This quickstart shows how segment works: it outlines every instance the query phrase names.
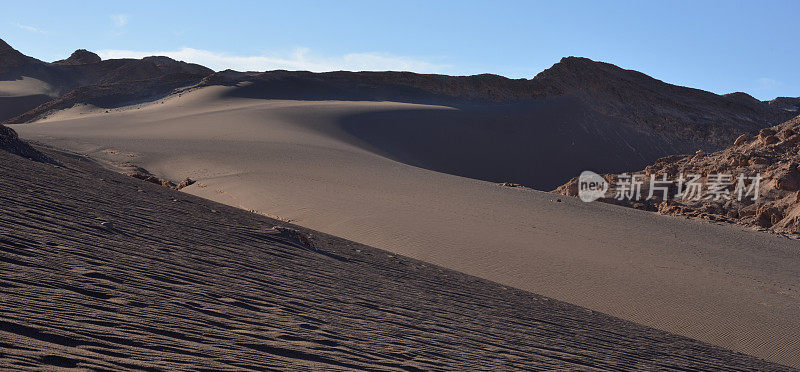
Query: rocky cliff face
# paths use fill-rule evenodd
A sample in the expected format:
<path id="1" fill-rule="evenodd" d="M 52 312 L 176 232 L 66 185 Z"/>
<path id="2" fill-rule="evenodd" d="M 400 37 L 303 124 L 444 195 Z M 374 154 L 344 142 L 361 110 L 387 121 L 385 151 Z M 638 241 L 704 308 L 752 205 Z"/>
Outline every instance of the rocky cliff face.
<path id="1" fill-rule="evenodd" d="M 700 151 L 696 155 L 673 156 L 663 158 L 642 170 L 631 174 L 641 176 L 644 181 L 641 191 L 642 198 L 649 195 L 651 175 L 660 181 L 665 174 L 672 181 L 680 174 L 689 175 L 698 174 L 697 183 L 705 187 L 698 200 L 688 194 L 684 197 L 674 197 L 679 190 L 677 182 L 670 185 L 669 196 L 665 201 L 661 192 L 655 193 L 652 200 L 618 200 L 616 192 L 624 179 L 624 189 L 628 190 L 629 178 L 608 174 L 603 176 L 612 184 L 609 190 L 600 201 L 673 215 L 681 215 L 740 224 L 782 233 L 800 234 L 800 116 L 779 125 L 763 129 L 756 135 L 743 134 L 734 141 L 733 145 L 723 150 L 709 154 Z M 556 193 L 572 196 L 579 196 L 578 177 L 556 189 Z M 717 198 L 709 189 L 721 181 L 718 175 L 731 175 L 730 179 L 723 180 L 730 194 Z M 737 192 L 739 174 L 747 178 L 743 190 L 743 197 L 740 201 Z M 756 175 L 760 176 L 757 198 L 753 200 L 757 189 L 753 187 Z M 689 190 L 686 182 L 682 190 Z"/>

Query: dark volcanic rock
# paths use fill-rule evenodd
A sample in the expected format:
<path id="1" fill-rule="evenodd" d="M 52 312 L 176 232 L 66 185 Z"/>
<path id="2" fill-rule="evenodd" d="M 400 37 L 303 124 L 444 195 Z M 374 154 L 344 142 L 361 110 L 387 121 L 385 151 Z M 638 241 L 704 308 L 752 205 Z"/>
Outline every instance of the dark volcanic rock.
<path id="1" fill-rule="evenodd" d="M 16 132 L 12 129 L 2 125 L 0 125 L 0 150 L 1 150 L 36 161 L 48 163 L 55 163 L 51 158 L 35 149 L 25 142 L 20 140 Z"/>
<path id="2" fill-rule="evenodd" d="M 142 58 L 142 61 L 152 63 L 159 68 L 159 71 L 163 74 L 175 74 L 182 73 L 206 76 L 212 74 L 214 71 L 198 64 L 184 62 L 182 61 L 177 61 L 165 56 L 151 56 Z"/>
<path id="3" fill-rule="evenodd" d="M 69 58 L 65 60 L 61 60 L 53 62 L 53 64 L 68 65 L 83 65 L 88 64 L 97 63 L 101 62 L 101 58 L 96 54 L 92 52 L 88 51 L 84 49 L 79 49 L 71 54 Z"/>
<path id="4" fill-rule="evenodd" d="M 45 63 L 35 59 L 24 55 L 10 46 L 0 38 L 0 80 L 2 80 L 2 76 L 15 69 L 31 64 L 40 63 Z"/>
<path id="5" fill-rule="evenodd" d="M 800 97 L 779 97 L 767 102 L 772 107 L 788 111 L 795 113 L 800 113 Z"/>
<path id="6" fill-rule="evenodd" d="M 682 143 L 692 143 L 698 147 L 681 152 L 692 152 L 697 149 L 716 150 L 731 142 L 742 133 L 781 123 L 795 115 L 774 108 L 743 93 L 721 96 L 710 92 L 668 84 L 639 72 L 625 69 L 609 64 L 576 57 L 568 57 L 532 79 L 551 95 L 569 95 L 578 97 L 599 112 L 624 119 L 626 125 L 646 133 L 655 133 L 678 146 Z"/>

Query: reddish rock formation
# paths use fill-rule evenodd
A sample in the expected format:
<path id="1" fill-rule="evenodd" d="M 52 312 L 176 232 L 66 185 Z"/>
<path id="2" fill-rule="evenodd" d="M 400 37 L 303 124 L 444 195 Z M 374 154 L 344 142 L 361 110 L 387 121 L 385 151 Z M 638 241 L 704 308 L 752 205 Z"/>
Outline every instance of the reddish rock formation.
<path id="1" fill-rule="evenodd" d="M 185 178 L 184 180 L 177 184 L 169 180 L 159 178 L 143 168 L 138 167 L 134 167 L 134 170 L 122 173 L 126 175 L 135 178 L 158 185 L 172 189 L 176 190 L 180 190 L 197 182 L 189 178 Z"/>
<path id="2" fill-rule="evenodd" d="M 663 158 L 641 171 L 631 173 L 643 176 L 642 200 L 617 200 L 615 192 L 617 183 L 613 182 L 606 195 L 600 201 L 673 215 L 683 215 L 718 221 L 723 221 L 763 228 L 775 232 L 800 234 L 800 116 L 774 127 L 762 129 L 757 136 L 740 135 L 732 146 L 720 151 L 705 155 L 672 156 Z M 653 199 L 645 200 L 649 194 L 651 174 L 659 180 L 665 173 L 672 181 L 680 174 L 696 174 L 700 176 L 698 181 L 706 185 L 705 195 L 699 200 L 676 198 L 677 183 L 670 184 L 670 198 L 664 201 L 657 192 Z M 757 201 L 748 196 L 738 200 L 736 192 L 739 174 L 749 177 L 761 174 Z M 731 183 L 726 189 L 730 191 L 730 198 L 708 198 L 708 185 L 714 183 L 714 175 L 727 174 L 732 176 Z M 564 195 L 578 196 L 578 178 L 574 178 L 554 191 Z M 605 175 L 607 180 L 619 181 L 619 175 Z M 744 186 L 749 187 L 753 182 L 746 182 Z"/>

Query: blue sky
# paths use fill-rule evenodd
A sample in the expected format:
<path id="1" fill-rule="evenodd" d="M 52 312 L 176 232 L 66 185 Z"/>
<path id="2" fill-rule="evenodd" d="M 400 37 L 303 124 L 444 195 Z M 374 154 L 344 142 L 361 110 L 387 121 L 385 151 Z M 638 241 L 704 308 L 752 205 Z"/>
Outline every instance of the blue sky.
<path id="1" fill-rule="evenodd" d="M 462 75 L 488 72 L 515 78 L 529 78 L 566 56 L 583 56 L 643 72 L 667 82 L 723 93 L 743 91 L 763 100 L 779 96 L 800 96 L 800 79 L 797 16 L 800 12 L 800 1 L 565 1 L 327 1 L 177 2 L 162 0 L 114 4 L 110 2 L 77 2 L 18 1 L 1 3 L 0 37 L 23 53 L 48 61 L 64 58 L 78 47 L 98 52 L 103 58 L 163 54 L 221 69 L 256 70 L 278 69 L 335 70 L 404 70 Z"/>

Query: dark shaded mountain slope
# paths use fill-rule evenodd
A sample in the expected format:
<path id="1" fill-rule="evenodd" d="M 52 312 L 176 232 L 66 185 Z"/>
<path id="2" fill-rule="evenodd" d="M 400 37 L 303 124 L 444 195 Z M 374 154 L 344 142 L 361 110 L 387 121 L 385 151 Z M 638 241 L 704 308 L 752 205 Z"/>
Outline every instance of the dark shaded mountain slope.
<path id="1" fill-rule="evenodd" d="M 26 76 L 44 81 L 57 88 L 59 96 L 0 97 L 0 119 L 10 123 L 31 122 L 80 103 L 107 108 L 161 98 L 180 88 L 195 84 L 193 88 L 217 85 L 234 87 L 226 96 L 259 99 L 392 101 L 450 106 L 461 110 L 447 113 L 430 110 L 410 113 L 365 116 L 348 120 L 345 125 L 351 134 L 385 156 L 420 167 L 489 181 L 517 183 L 543 190 L 551 190 L 581 171 L 614 172 L 641 168 L 663 156 L 719 150 L 740 135 L 778 124 L 796 115 L 799 99 L 783 98 L 764 103 L 742 92 L 724 95 L 668 84 L 639 72 L 584 58 L 567 57 L 531 79 L 510 79 L 496 75 L 452 76 L 403 72 L 338 72 L 316 73 L 300 71 L 238 72 L 228 70 L 216 73 L 206 68 L 161 57 L 101 61 L 91 52 L 80 50 L 65 60 L 46 63 L 25 56 L 3 43 L 0 47 L 0 80 L 17 79 Z M 394 138 L 409 138 L 401 147 Z M 528 163 L 510 162 L 510 158 L 525 159 Z M 466 167 L 465 162 L 476 163 L 477 167 Z"/>
<path id="2" fill-rule="evenodd" d="M 417 74 L 402 72 L 338 72 L 322 73 L 275 71 L 261 73 L 219 72 L 204 79 L 197 87 L 222 85 L 234 87 L 226 96 L 258 99 L 395 101 L 450 106 L 459 110 L 430 110 L 372 113 L 342 120 L 345 130 L 380 154 L 405 163 L 447 173 L 496 182 L 512 182 L 543 190 L 551 190 L 582 170 L 589 169 L 604 172 L 617 172 L 641 168 L 663 156 L 717 150 L 743 133 L 751 133 L 791 118 L 794 113 L 788 106 L 762 102 L 742 93 L 721 96 L 705 91 L 667 84 L 641 73 L 582 58 L 568 57 L 531 79 L 508 79 L 497 75 L 455 76 Z"/>
<path id="3" fill-rule="evenodd" d="M 650 136 L 659 136 L 675 147 L 685 147 L 684 142 L 707 149 L 723 146 L 740 134 L 780 123 L 793 117 L 789 106 L 759 101 L 743 93 L 720 95 L 705 91 L 668 84 L 636 71 L 623 69 L 610 64 L 577 57 L 567 57 L 531 79 L 510 79 L 495 75 L 453 76 L 396 72 L 344 72 L 314 73 L 298 71 L 272 71 L 261 73 L 243 73 L 224 71 L 205 78 L 200 85 L 233 85 L 245 82 L 252 83 L 231 94 L 236 96 L 271 99 L 380 100 L 444 105 L 462 108 L 492 104 L 498 105 L 535 103 L 556 98 L 576 98 L 587 108 L 614 119 L 618 124 Z M 551 121 L 550 125 L 559 125 L 558 121 Z"/>

